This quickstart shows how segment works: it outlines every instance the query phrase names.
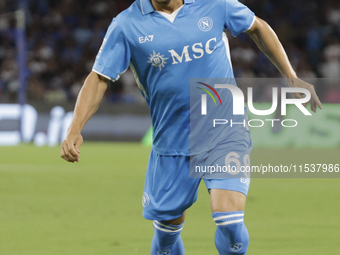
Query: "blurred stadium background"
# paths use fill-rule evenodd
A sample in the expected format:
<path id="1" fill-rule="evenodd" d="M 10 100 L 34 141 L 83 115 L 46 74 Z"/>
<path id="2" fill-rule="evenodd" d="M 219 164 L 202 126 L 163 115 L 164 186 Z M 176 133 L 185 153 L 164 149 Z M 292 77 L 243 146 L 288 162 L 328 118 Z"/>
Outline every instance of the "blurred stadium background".
<path id="1" fill-rule="evenodd" d="M 66 164 L 59 157 L 58 144 L 68 125 L 77 95 L 87 74 L 90 70 L 107 28 L 113 17 L 134 2 L 130 0 L 63 0 L 59 1 L 43 0 L 0 0 L 0 254 L 8 255 L 73 254 L 148 254 L 152 235 L 151 223 L 141 218 L 141 198 L 148 155 L 150 148 L 139 143 L 151 125 L 148 108 L 137 87 L 132 73 L 128 70 L 117 83 L 110 85 L 99 111 L 84 129 L 83 135 L 86 142 L 82 147 L 81 164 Z M 254 136 L 254 145 L 262 145 L 252 153 L 252 165 L 271 164 L 339 163 L 340 127 L 340 86 L 338 80 L 340 73 L 340 2 L 336 0 L 302 0 L 296 1 L 244 0 L 245 4 L 274 28 L 283 44 L 295 69 L 301 78 L 333 81 L 316 83 L 316 89 L 323 103 L 329 103 L 315 121 L 327 121 L 326 130 L 317 123 L 312 123 L 298 135 L 314 141 L 297 146 L 279 134 Z M 340 254 L 338 240 L 340 229 L 338 196 L 340 187 L 338 179 L 253 179 L 248 200 L 246 221 L 252 238 L 248 254 Z M 202 185 L 199 200 L 189 211 L 183 236 L 188 254 L 216 254 L 213 243 L 214 225 L 210 217 L 209 196 Z M 245 34 L 236 38 L 229 36 L 234 69 L 237 78 L 277 78 L 281 76 Z M 20 73 L 19 38 L 16 15 L 18 9 L 25 10 L 25 28 L 27 69 Z M 257 94 L 256 102 L 266 102 L 271 100 L 270 93 L 264 90 Z M 24 121 L 19 106 L 25 100 L 31 107 L 26 109 Z M 285 146 L 271 146 L 264 136 L 271 141 L 277 139 Z M 21 88 L 20 75 L 26 82 L 25 98 Z M 51 145 L 40 148 L 34 145 Z"/>

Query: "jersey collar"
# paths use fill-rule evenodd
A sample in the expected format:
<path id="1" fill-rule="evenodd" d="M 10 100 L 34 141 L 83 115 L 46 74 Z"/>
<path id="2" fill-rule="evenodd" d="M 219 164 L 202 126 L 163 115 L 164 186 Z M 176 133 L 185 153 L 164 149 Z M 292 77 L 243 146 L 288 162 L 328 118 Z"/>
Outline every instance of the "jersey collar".
<path id="1" fill-rule="evenodd" d="M 140 4 L 142 12 L 144 15 L 154 12 L 155 10 L 151 2 L 151 0 L 139 0 L 140 2 Z M 184 0 L 184 4 L 190 4 L 195 2 L 195 0 Z"/>

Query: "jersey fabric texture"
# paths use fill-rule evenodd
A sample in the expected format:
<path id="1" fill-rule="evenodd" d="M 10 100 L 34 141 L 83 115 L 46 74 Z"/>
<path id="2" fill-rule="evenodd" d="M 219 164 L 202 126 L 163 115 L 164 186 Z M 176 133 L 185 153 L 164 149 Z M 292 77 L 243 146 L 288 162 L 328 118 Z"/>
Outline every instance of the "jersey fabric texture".
<path id="1" fill-rule="evenodd" d="M 228 41 L 223 31 L 228 28 L 234 36 L 249 29 L 255 20 L 255 15 L 247 7 L 236 0 L 184 0 L 184 5 L 180 10 L 173 22 L 154 10 L 150 0 L 137 0 L 127 9 L 114 18 L 108 30 L 92 70 L 112 80 L 117 80 L 122 73 L 130 66 L 135 75 L 140 89 L 150 108 L 153 128 L 153 150 L 160 155 L 177 155 L 188 156 L 193 154 L 190 150 L 190 78 L 233 78 L 234 76 L 230 59 Z M 224 106 L 232 112 L 232 102 Z M 207 148 L 213 148 L 215 144 L 203 144 Z M 210 139 L 211 143 L 219 139 Z M 204 151 L 203 147 L 199 151 Z"/>

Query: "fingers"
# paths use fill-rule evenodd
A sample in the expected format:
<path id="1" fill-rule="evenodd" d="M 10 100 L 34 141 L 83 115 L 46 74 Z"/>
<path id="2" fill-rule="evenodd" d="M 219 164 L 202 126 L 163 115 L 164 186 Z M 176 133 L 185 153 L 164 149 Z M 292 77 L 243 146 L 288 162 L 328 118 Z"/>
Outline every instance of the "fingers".
<path id="1" fill-rule="evenodd" d="M 317 110 L 315 100 L 312 98 L 311 101 L 311 110 L 316 113 L 316 108 Z"/>
<path id="2" fill-rule="evenodd" d="M 79 154 L 76 150 L 74 144 L 70 143 L 66 143 L 68 151 L 67 150 L 69 158 L 71 158 L 71 160 L 79 162 Z"/>
<path id="3" fill-rule="evenodd" d="M 318 106 L 321 109 L 323 109 L 322 104 L 315 91 L 314 86 L 311 91 L 311 110 L 316 113 L 317 109 Z"/>
<path id="4" fill-rule="evenodd" d="M 79 148 L 82 143 L 82 138 L 80 139 L 76 139 L 76 141 L 73 140 L 73 141 L 66 138 L 62 144 L 61 149 L 61 157 L 66 161 L 74 163 L 75 162 L 79 162 L 80 155 L 79 154 Z"/>
<path id="5" fill-rule="evenodd" d="M 77 150 L 78 156 L 79 158 L 80 151 L 80 147 L 83 143 L 83 139 L 78 139 L 75 144 L 75 147 L 74 145 L 76 152 Z"/>
<path id="6" fill-rule="evenodd" d="M 70 162 L 72 162 L 73 164 L 74 161 L 70 155 L 70 154 L 66 152 L 68 151 L 64 149 L 65 145 L 63 144 L 61 148 L 61 158 L 62 158 L 67 161 Z"/>
<path id="7" fill-rule="evenodd" d="M 309 103 L 311 103 L 311 110 L 316 113 L 317 109 L 318 105 L 320 109 L 322 109 L 322 105 L 320 101 L 319 100 L 320 104 L 320 106 L 317 102 L 318 99 L 316 95 L 316 98 L 312 96 L 311 99 L 308 103 L 304 104 L 303 104 L 306 108 L 308 104 Z"/>
<path id="8" fill-rule="evenodd" d="M 303 104 L 304 107 L 307 107 L 310 102 L 311 105 L 311 110 L 316 113 L 318 107 L 321 109 L 323 109 L 322 104 L 319 98 L 316 93 L 315 88 L 312 84 L 307 83 L 302 80 L 298 79 L 293 79 L 295 80 L 290 81 L 291 86 L 295 87 L 299 87 L 307 89 L 311 94 L 311 98 L 309 102 Z M 300 94 L 295 94 L 295 97 L 298 98 L 302 98 L 302 95 Z"/>
<path id="9" fill-rule="evenodd" d="M 322 104 L 320 100 L 314 91 L 314 97 L 313 98 L 315 102 L 315 103 L 320 109 L 324 109 L 323 108 Z"/>
<path id="10" fill-rule="evenodd" d="M 298 99 L 302 99 L 303 98 L 301 94 L 299 93 L 294 93 L 294 97 Z"/>

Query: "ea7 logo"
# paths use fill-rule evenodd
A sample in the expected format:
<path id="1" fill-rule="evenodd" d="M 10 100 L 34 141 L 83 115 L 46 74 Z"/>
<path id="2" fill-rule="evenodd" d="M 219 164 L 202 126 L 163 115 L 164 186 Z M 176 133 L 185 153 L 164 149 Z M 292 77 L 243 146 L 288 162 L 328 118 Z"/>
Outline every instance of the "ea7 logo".
<path id="1" fill-rule="evenodd" d="M 139 43 L 142 43 L 140 44 L 148 42 L 152 42 L 154 38 L 154 35 L 151 35 L 147 36 L 143 37 L 145 36 L 141 37 L 139 37 Z"/>

